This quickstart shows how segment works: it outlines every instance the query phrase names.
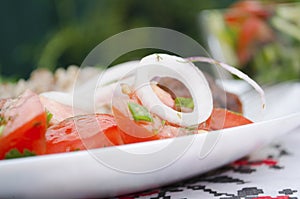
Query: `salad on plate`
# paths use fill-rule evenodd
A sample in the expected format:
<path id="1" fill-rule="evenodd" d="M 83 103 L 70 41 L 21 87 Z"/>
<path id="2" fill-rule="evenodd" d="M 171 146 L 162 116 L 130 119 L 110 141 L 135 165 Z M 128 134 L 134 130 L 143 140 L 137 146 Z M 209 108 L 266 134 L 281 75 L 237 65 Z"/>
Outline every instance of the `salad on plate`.
<path id="1" fill-rule="evenodd" d="M 196 67 L 193 62 L 204 62 L 216 65 L 225 69 L 248 82 L 261 96 L 263 109 L 265 105 L 263 91 L 260 86 L 246 75 L 229 65 L 204 57 L 198 57 L 182 58 L 177 56 L 165 54 L 152 54 L 133 64 L 116 66 L 108 69 L 105 78 L 109 80 L 96 87 L 95 96 L 96 110 L 91 111 L 85 108 L 85 100 L 77 99 L 80 103 L 73 103 L 72 93 L 52 92 L 37 93 L 28 89 L 16 98 L 4 98 L 0 100 L 0 159 L 8 159 L 32 156 L 69 152 L 156 140 L 164 139 L 206 132 L 250 124 L 251 120 L 243 116 L 242 104 L 237 95 L 227 92 L 220 86 L 216 84 L 213 78 Z"/>

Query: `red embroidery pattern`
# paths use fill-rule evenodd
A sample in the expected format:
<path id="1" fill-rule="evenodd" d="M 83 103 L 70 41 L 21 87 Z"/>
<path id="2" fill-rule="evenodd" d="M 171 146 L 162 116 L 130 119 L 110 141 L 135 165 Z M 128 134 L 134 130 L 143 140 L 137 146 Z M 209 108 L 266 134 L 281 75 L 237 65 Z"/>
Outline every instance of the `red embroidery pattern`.
<path id="1" fill-rule="evenodd" d="M 287 196 L 279 196 L 275 197 L 265 196 L 259 196 L 261 197 L 252 198 L 255 199 L 288 199 L 291 197 Z"/>
<path id="2" fill-rule="evenodd" d="M 275 160 L 271 159 L 267 159 L 259 161 L 252 161 L 254 162 L 249 161 L 246 159 L 243 159 L 239 160 L 233 163 L 234 166 L 246 166 L 244 165 L 253 166 L 260 166 L 262 165 L 273 166 L 277 165 L 278 162 Z"/>

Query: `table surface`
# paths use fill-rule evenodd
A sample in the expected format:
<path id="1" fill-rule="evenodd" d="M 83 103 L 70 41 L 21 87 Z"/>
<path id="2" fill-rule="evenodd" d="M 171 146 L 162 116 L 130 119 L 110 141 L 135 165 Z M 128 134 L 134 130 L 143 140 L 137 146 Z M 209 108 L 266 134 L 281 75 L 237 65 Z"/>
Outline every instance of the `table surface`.
<path id="1" fill-rule="evenodd" d="M 118 199 L 132 199 L 136 198 L 143 199 L 162 199 L 205 198 L 232 199 L 248 198 L 267 199 L 293 199 L 300 198 L 300 128 L 297 128 L 288 134 L 275 140 L 267 146 L 258 150 L 247 157 L 232 163 L 223 167 L 185 181 L 176 183 L 168 186 L 139 193 L 131 194 L 124 196 L 118 197 Z"/>

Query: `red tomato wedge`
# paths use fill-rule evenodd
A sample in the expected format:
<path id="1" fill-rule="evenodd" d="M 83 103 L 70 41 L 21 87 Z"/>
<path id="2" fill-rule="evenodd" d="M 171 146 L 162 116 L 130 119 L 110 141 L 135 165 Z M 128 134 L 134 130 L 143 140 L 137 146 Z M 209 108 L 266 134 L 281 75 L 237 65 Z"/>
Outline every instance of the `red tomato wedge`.
<path id="1" fill-rule="evenodd" d="M 4 159 L 7 153 L 13 150 L 17 150 L 23 154 L 24 150 L 28 150 L 32 153 L 37 154 L 43 154 L 45 151 L 45 133 L 47 124 L 46 123 L 46 114 L 44 108 L 39 100 L 39 96 L 32 92 L 27 89 L 22 95 L 15 99 L 9 99 L 2 103 L 0 112 L 1 120 L 1 125 L 3 125 L 3 129 L 0 136 L 0 159 Z"/>
<path id="2" fill-rule="evenodd" d="M 121 111 L 114 107 L 113 108 L 113 112 L 115 116 L 115 119 L 117 123 L 120 130 L 120 134 L 124 142 L 124 144 L 134 143 L 147 141 L 156 140 L 160 139 L 159 135 L 153 133 L 152 128 L 147 125 L 147 123 L 138 123 L 133 120 L 127 116 Z"/>
<path id="3" fill-rule="evenodd" d="M 51 124 L 55 124 L 60 122 L 64 120 L 65 119 L 70 118 L 74 116 L 74 114 L 79 115 L 80 115 L 88 114 L 82 110 L 76 109 L 74 107 L 60 103 L 54 100 L 41 96 L 40 97 L 41 102 L 45 108 L 45 110 L 49 111 L 53 116 L 51 119 Z"/>
<path id="4" fill-rule="evenodd" d="M 212 113 L 210 117 L 206 122 L 199 125 L 199 129 L 209 130 L 209 131 L 213 130 L 217 130 L 234 127 L 244 125 L 253 123 L 253 122 L 241 115 L 237 113 L 223 109 L 219 108 L 215 108 Z"/>
<path id="5" fill-rule="evenodd" d="M 95 148 L 99 148 L 123 144 L 122 140 L 121 138 L 113 116 L 105 114 L 91 114 L 89 115 L 85 115 L 77 116 L 63 120 L 61 123 L 55 124 L 48 128 L 46 133 L 47 149 L 47 154 L 73 151 L 90 149 Z"/>

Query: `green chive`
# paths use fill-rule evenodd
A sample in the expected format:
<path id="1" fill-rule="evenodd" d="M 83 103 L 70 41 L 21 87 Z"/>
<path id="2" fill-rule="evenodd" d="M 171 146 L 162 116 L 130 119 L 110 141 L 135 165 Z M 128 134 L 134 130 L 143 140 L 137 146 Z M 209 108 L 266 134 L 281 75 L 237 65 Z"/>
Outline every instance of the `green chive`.
<path id="1" fill-rule="evenodd" d="M 46 110 L 47 117 L 46 118 L 47 125 L 48 127 L 53 116 L 53 114 Z"/>
<path id="2" fill-rule="evenodd" d="M 134 120 L 137 121 L 143 121 L 152 122 L 153 120 L 152 116 L 151 115 L 148 110 L 144 107 L 136 103 L 132 102 L 128 102 L 128 107 L 132 115 Z"/>
<path id="3" fill-rule="evenodd" d="M 3 118 L 5 117 L 0 116 L 0 124 L 5 124 L 6 122 L 7 121 Z"/>
<path id="4" fill-rule="evenodd" d="M 0 125 L 0 137 L 2 135 L 4 131 L 5 125 Z"/>
<path id="5" fill-rule="evenodd" d="M 175 100 L 175 105 L 178 109 L 179 108 L 183 107 L 193 109 L 194 107 L 194 103 L 192 98 L 176 97 Z"/>
<path id="6" fill-rule="evenodd" d="M 27 149 L 24 149 L 22 154 L 18 149 L 11 149 L 10 151 L 5 154 L 5 159 L 11 159 L 24 157 L 35 156 L 36 154 L 32 152 Z"/>

